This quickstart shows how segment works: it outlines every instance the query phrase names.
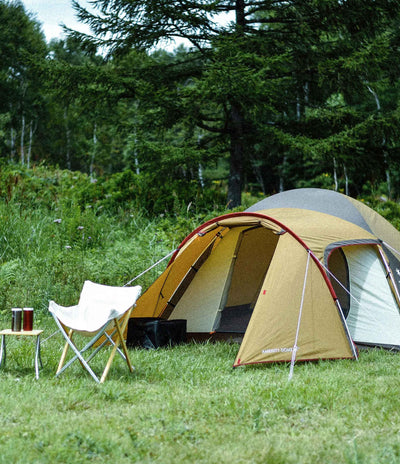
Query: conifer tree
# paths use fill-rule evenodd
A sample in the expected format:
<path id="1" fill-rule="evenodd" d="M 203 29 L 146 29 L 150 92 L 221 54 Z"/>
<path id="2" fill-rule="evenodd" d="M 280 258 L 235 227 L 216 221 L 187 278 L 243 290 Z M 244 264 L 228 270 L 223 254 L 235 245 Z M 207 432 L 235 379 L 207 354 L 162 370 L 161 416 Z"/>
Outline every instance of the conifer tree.
<path id="1" fill-rule="evenodd" d="M 166 0 L 94 0 L 95 13 L 82 8 L 77 1 L 73 2 L 80 20 L 90 25 L 93 35 L 85 38 L 88 43 L 106 47 L 113 56 L 133 49 L 150 51 L 173 39 L 185 40 L 190 47 L 185 59 L 186 85 L 178 88 L 176 94 L 181 110 L 207 133 L 216 135 L 229 152 L 229 175 L 228 202 L 231 207 L 239 206 L 246 172 L 251 165 L 255 172 L 262 166 L 261 179 L 275 181 L 278 174 L 282 177 L 293 163 L 293 154 L 312 156 L 320 163 L 320 152 L 325 153 L 327 158 L 335 158 L 335 149 L 343 162 L 359 141 L 366 127 L 375 130 L 377 125 L 366 123 L 372 119 L 370 113 L 354 112 L 355 106 L 340 111 L 331 104 L 332 96 L 339 96 L 345 103 L 365 93 L 375 68 L 391 60 L 387 54 L 370 59 L 376 45 L 386 36 L 386 46 L 396 46 L 397 40 L 394 26 L 399 17 L 400 3 L 392 0 L 182 0 L 173 2 Z M 175 79 L 176 67 L 159 67 L 156 78 Z M 266 192 L 273 190 L 272 185 L 264 187 Z"/>

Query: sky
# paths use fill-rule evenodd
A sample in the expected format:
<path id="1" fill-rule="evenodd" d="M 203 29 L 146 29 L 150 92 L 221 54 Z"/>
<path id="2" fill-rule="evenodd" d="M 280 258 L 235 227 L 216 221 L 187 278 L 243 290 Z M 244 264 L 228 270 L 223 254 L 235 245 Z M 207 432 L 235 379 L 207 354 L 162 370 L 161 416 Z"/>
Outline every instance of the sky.
<path id="1" fill-rule="evenodd" d="M 64 35 L 61 23 L 72 29 L 86 33 L 90 33 L 88 26 L 79 22 L 75 15 L 71 0 L 22 0 L 23 3 L 27 12 L 30 12 L 41 25 L 47 42 L 54 38 L 62 38 Z M 80 5 L 89 9 L 93 9 L 88 0 L 78 0 Z M 165 44 L 164 43 L 163 48 L 168 49 L 173 48 L 179 43 L 183 42 L 178 40 L 177 42 L 169 45 Z M 228 15 L 224 21 L 225 23 L 232 18 Z"/>
<path id="2" fill-rule="evenodd" d="M 35 19 L 42 25 L 42 29 L 48 42 L 53 38 L 59 38 L 63 37 L 63 31 L 60 25 L 62 23 L 71 28 L 83 32 L 89 32 L 88 27 L 83 24 L 78 22 L 75 16 L 75 12 L 72 7 L 71 0 L 22 0 L 26 10 L 34 15 Z M 79 3 L 83 6 L 87 7 L 90 4 L 85 0 L 80 0 Z"/>
<path id="3" fill-rule="evenodd" d="M 33 14 L 35 18 L 42 26 L 42 31 L 44 32 L 47 42 L 54 38 L 60 38 L 64 37 L 64 33 L 60 24 L 63 23 L 68 27 L 75 30 L 86 33 L 90 33 L 88 26 L 78 21 L 75 15 L 75 10 L 73 9 L 71 0 L 22 0 L 26 11 Z M 93 11 L 93 8 L 87 0 L 78 0 L 80 5 Z M 171 51 L 176 47 L 176 43 L 164 44 L 163 48 Z"/>

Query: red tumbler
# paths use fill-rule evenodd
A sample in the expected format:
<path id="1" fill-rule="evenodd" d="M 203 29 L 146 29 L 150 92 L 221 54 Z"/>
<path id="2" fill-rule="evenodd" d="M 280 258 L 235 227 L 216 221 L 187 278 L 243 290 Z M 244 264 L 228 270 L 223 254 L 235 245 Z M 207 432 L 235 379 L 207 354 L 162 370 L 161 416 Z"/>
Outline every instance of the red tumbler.
<path id="1" fill-rule="evenodd" d="M 26 331 L 32 331 L 33 329 L 33 308 L 23 308 L 23 330 Z"/>

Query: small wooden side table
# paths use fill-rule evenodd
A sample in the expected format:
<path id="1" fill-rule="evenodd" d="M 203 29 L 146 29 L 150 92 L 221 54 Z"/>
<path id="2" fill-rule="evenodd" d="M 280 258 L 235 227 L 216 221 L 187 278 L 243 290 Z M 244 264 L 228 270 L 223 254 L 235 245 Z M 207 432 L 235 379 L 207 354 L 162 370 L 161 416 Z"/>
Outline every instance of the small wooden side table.
<path id="1" fill-rule="evenodd" d="M 43 332 L 43 330 L 21 331 L 13 331 L 10 329 L 0 330 L 1 339 L 0 350 L 0 368 L 4 362 L 5 366 L 6 358 L 6 336 L 21 336 L 36 337 L 35 363 L 35 369 L 36 379 L 39 379 L 39 365 L 43 368 L 40 352 L 40 336 Z"/>

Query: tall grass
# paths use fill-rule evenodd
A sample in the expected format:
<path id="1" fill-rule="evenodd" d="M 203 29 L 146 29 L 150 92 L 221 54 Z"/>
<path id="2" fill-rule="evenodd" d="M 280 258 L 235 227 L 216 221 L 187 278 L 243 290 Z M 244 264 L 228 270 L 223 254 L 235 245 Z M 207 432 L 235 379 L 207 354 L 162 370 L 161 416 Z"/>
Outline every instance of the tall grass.
<path id="1" fill-rule="evenodd" d="M 63 304 L 70 304 L 77 299 L 83 283 L 87 279 L 106 284 L 123 285 L 178 245 L 193 224 L 176 226 L 164 218 L 148 219 L 140 214 L 122 214 L 118 216 L 97 213 L 90 209 L 83 209 L 73 206 L 64 210 L 22 209 L 17 205 L 0 203 L 0 286 L 2 290 L 0 297 L 0 311 L 4 311 L 14 306 L 32 306 L 41 311 L 46 310 L 49 299 L 54 299 Z M 161 267 L 142 277 L 140 283 L 144 288 L 151 283 L 163 268 Z"/>
<path id="2" fill-rule="evenodd" d="M 173 249 L 198 224 L 207 219 L 207 215 L 197 215 L 190 205 L 170 216 L 162 214 L 149 218 L 146 211 L 137 207 L 124 192 L 118 191 L 119 184 L 102 182 L 98 185 L 91 183 L 90 179 L 82 174 L 56 170 L 47 170 L 42 167 L 29 170 L 17 166 L 0 170 L 0 288 L 0 312 L 6 311 L 13 306 L 31 306 L 40 311 L 46 311 L 49 299 L 54 299 L 63 304 L 71 304 L 77 299 L 84 280 L 88 279 L 106 284 L 123 285 Z M 140 283 L 145 289 L 163 268 L 157 268 L 142 277 Z"/>

